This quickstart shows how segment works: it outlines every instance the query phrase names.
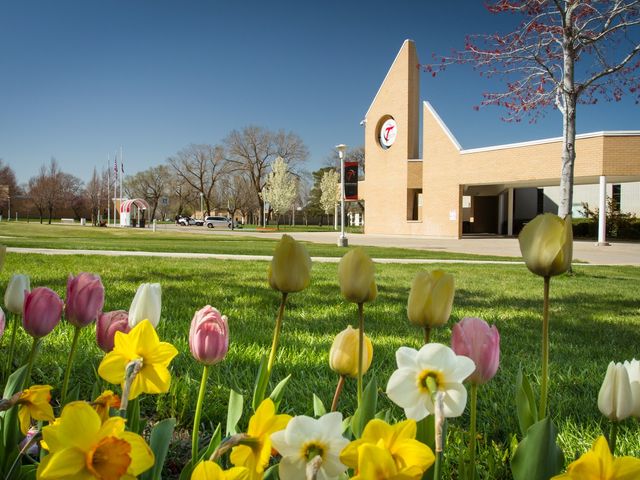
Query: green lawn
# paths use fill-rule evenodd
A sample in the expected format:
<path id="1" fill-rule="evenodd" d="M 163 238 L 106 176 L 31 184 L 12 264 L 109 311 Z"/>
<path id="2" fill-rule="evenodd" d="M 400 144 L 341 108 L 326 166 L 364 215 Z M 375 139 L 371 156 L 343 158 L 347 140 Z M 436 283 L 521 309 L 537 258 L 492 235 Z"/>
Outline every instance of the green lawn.
<path id="1" fill-rule="evenodd" d="M 105 310 L 127 309 L 140 282 L 161 282 L 163 291 L 163 315 L 158 329 L 161 339 L 174 343 L 181 353 L 172 363 L 173 381 L 170 395 L 143 398 L 142 407 L 146 414 L 158 418 L 175 415 L 184 428 L 190 427 L 201 369 L 189 356 L 187 335 L 193 312 L 210 303 L 230 318 L 231 347 L 226 361 L 213 368 L 205 404 L 204 423 L 224 423 L 229 387 L 249 397 L 260 356 L 268 352 L 279 296 L 266 283 L 266 262 L 253 262 L 122 257 L 107 261 L 99 256 L 56 256 L 8 254 L 4 271 L 0 275 L 0 291 L 4 291 L 11 272 L 23 272 L 32 276 L 32 286 L 46 285 L 64 295 L 67 274 L 88 271 L 100 274 L 107 290 Z M 551 283 L 551 378 L 550 409 L 560 430 L 560 441 L 568 460 L 587 450 L 596 436 L 608 425 L 597 409 L 597 395 L 609 361 L 622 361 L 639 355 L 640 336 L 637 286 L 640 281 L 639 267 L 576 267 L 574 275 L 554 278 Z M 450 325 L 435 332 L 433 340 L 449 344 L 451 324 L 465 316 L 478 316 L 498 326 L 501 334 L 502 362 L 496 378 L 480 389 L 478 429 L 485 436 L 480 442 L 480 455 L 485 465 L 489 458 L 498 463 L 496 478 L 510 478 L 505 464 L 512 433 L 518 432 L 514 405 L 514 379 L 520 365 L 529 373 L 536 389 L 539 369 L 542 281 L 519 265 L 473 265 L 443 265 L 456 278 L 456 295 Z M 314 264 L 310 288 L 290 296 L 273 381 L 293 375 L 284 398 L 283 409 L 295 414 L 313 414 L 312 392 L 329 405 L 337 379 L 327 366 L 328 351 L 334 335 L 356 320 L 356 307 L 340 298 L 335 264 Z M 377 265 L 378 299 L 365 307 L 366 329 L 374 344 L 374 363 L 368 377 L 376 375 L 380 388 L 380 406 L 399 418 L 402 412 L 388 401 L 383 392 L 391 372 L 395 369 L 395 350 L 402 345 L 420 348 L 422 333 L 407 323 L 405 308 L 411 280 L 420 265 Z M 44 342 L 33 375 L 38 382 L 60 385 L 73 329 L 63 323 Z M 94 344 L 93 327 L 83 332 L 72 381 L 80 385 L 83 396 L 88 396 L 96 379 L 94 372 L 103 354 Z M 639 422 L 628 420 L 621 427 L 618 453 L 640 456 Z M 469 421 L 467 414 L 450 422 L 449 440 L 454 450 L 458 450 Z M 354 411 L 356 382 L 348 382 L 340 407 L 347 415 Z M 455 469 L 457 454 L 448 456 L 444 478 Z M 18 351 L 25 357 L 29 341 L 23 333 Z"/>
<path id="2" fill-rule="evenodd" d="M 62 225 L 41 225 L 37 223 L 10 223 L 2 222 L 0 226 L 0 243 L 10 246 L 20 247 L 72 249 L 97 249 L 162 252 L 179 252 L 272 255 L 275 240 L 268 238 L 259 238 L 242 235 L 241 231 L 233 235 L 211 235 L 193 232 L 186 229 L 182 231 L 153 231 L 149 229 L 133 229 L 86 227 Z M 383 258 L 486 259 L 515 260 L 509 257 L 483 256 L 467 254 L 411 249 L 371 247 L 367 249 L 372 257 Z M 344 249 L 331 244 L 306 243 L 311 256 L 339 257 L 345 253 Z"/>

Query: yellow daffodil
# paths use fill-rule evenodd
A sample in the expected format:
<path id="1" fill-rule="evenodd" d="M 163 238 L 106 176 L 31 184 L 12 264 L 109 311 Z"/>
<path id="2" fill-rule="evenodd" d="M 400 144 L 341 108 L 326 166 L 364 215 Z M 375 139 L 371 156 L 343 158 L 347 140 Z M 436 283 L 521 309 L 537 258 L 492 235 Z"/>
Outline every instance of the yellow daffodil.
<path id="1" fill-rule="evenodd" d="M 284 414 L 275 415 L 275 406 L 272 400 L 268 398 L 263 400 L 249 422 L 247 434 L 254 443 L 249 446 L 245 445 L 241 445 L 234 447 L 231 453 L 230 459 L 233 464 L 237 466 L 242 466 L 249 469 L 249 479 L 253 480 L 258 479 L 262 479 L 264 468 L 268 465 L 271 453 L 271 433 L 285 429 L 292 416 Z"/>
<path id="2" fill-rule="evenodd" d="M 48 385 L 34 385 L 29 388 L 24 390 L 16 403 L 19 409 L 18 414 L 21 432 L 26 435 L 31 424 L 31 419 L 46 421 L 50 422 L 54 421 L 54 415 L 53 410 L 50 404 L 51 396 L 50 392 L 52 387 Z"/>
<path id="3" fill-rule="evenodd" d="M 351 479 L 354 480 L 370 480 L 374 479 L 393 480 L 418 480 L 422 478 L 422 471 L 416 466 L 408 468 L 399 469 L 390 453 L 385 448 L 371 444 L 362 444 L 358 449 L 358 466 L 357 470 L 358 474 Z"/>
<path id="4" fill-rule="evenodd" d="M 105 422 L 109 417 L 110 408 L 114 408 L 118 409 L 120 406 L 120 399 L 118 395 L 114 394 L 114 392 L 110 390 L 106 390 L 91 403 L 93 407 L 101 418 L 102 422 Z"/>
<path id="5" fill-rule="evenodd" d="M 140 393 L 148 393 L 152 394 L 165 393 L 169 390 L 171 376 L 168 369 L 168 365 L 178 352 L 174 346 L 165 342 L 160 342 L 157 334 L 152 324 L 147 320 L 143 320 L 128 333 L 116 332 L 114 342 L 114 349 L 104 357 L 98 369 L 99 375 L 108 382 L 114 384 L 120 384 L 124 387 L 126 366 L 132 361 L 137 360 L 143 361 L 141 369 L 132 382 L 128 400 L 135 399 Z"/>
<path id="6" fill-rule="evenodd" d="M 272 260 L 268 268 L 268 279 L 270 286 L 274 289 L 284 293 L 291 293 L 300 291 L 306 288 L 310 282 L 311 260 L 306 247 L 289 236 L 285 234 L 277 244 L 274 253 Z"/>
<path id="7" fill-rule="evenodd" d="M 567 215 L 564 219 L 554 214 L 546 213 L 536 217 L 525 225 L 518 237 L 522 256 L 529 270 L 534 274 L 545 277 L 558 275 L 567 271 L 571 265 L 573 240 L 571 216 Z"/>
<path id="8" fill-rule="evenodd" d="M 594 443 L 591 450 L 569 465 L 566 473 L 553 477 L 553 480 L 632 480 L 640 478 L 640 459 L 629 457 L 614 458 L 609 449 L 606 439 L 601 435 Z"/>
<path id="9" fill-rule="evenodd" d="M 71 402 L 65 406 L 60 417 L 53 424 L 43 428 L 43 447 L 49 451 L 37 468 L 37 479 L 73 480 L 108 479 L 123 479 L 132 480 L 154 465 L 154 455 L 142 437 L 134 433 L 125 431 L 125 419 L 118 417 L 113 417 L 102 423 L 100 417 L 87 402 Z"/>
<path id="10" fill-rule="evenodd" d="M 415 439 L 417 428 L 415 420 L 407 420 L 391 425 L 379 419 L 373 419 L 366 426 L 360 439 L 353 441 L 347 445 L 340 455 L 340 460 L 346 465 L 359 471 L 361 479 L 370 478 L 384 478 L 421 479 L 422 475 L 435 461 L 434 455 L 429 447 Z M 364 472 L 375 471 L 377 467 L 401 476 L 367 476 Z M 361 448 L 366 445 L 383 450 L 386 455 L 381 456 L 374 452 Z M 385 458 L 388 454 L 395 469 L 389 469 Z M 372 459 L 376 459 L 380 463 L 368 465 Z M 363 471 L 363 462 L 367 464 Z"/>
<path id="11" fill-rule="evenodd" d="M 373 262 L 364 250 L 360 247 L 356 247 L 345 254 L 339 262 L 338 271 L 338 276 L 342 294 L 348 301 L 356 303 L 361 303 L 373 301 L 377 296 L 377 287 L 375 281 L 375 267 Z"/>
<path id="12" fill-rule="evenodd" d="M 191 480 L 249 480 L 249 469 L 242 467 L 234 467 L 228 470 L 224 471 L 219 465 L 214 462 L 205 460 L 199 463 L 193 471 L 191 476 Z"/>

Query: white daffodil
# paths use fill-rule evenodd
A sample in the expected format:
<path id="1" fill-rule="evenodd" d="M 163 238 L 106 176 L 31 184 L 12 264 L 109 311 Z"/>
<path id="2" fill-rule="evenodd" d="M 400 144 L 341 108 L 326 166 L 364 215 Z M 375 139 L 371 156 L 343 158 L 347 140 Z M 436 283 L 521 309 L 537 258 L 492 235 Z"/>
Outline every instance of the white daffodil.
<path id="1" fill-rule="evenodd" d="M 337 479 L 347 468 L 339 459 L 340 453 L 349 441 L 341 435 L 342 429 L 342 414 L 338 412 L 331 412 L 317 419 L 306 416 L 295 416 L 287 425 L 286 429 L 271 434 L 272 445 L 283 457 L 279 465 L 279 476 L 284 479 L 291 480 L 305 480 L 307 463 L 319 455 L 322 460 L 316 478 L 320 480 L 326 480 Z"/>
<path id="2" fill-rule="evenodd" d="M 142 321 L 146 319 L 150 321 L 155 329 L 159 323 L 161 312 L 161 287 L 159 283 L 142 283 L 139 287 L 131 304 L 128 314 L 128 318 L 129 326 L 132 328 Z"/>
<path id="3" fill-rule="evenodd" d="M 624 366 L 627 371 L 632 394 L 633 408 L 631 415 L 637 418 L 640 418 L 640 361 L 633 359 L 631 362 L 625 361 Z"/>
<path id="4" fill-rule="evenodd" d="M 390 377 L 387 387 L 387 394 L 392 401 L 404 409 L 406 417 L 418 421 L 435 412 L 433 397 L 436 392 L 444 392 L 443 411 L 445 417 L 456 417 L 462 414 L 466 405 L 467 393 L 462 383 L 475 369 L 475 365 L 472 360 L 464 356 L 457 355 L 447 346 L 435 343 L 430 343 L 423 346 L 419 351 L 406 347 L 400 347 L 396 353 L 398 368 Z"/>

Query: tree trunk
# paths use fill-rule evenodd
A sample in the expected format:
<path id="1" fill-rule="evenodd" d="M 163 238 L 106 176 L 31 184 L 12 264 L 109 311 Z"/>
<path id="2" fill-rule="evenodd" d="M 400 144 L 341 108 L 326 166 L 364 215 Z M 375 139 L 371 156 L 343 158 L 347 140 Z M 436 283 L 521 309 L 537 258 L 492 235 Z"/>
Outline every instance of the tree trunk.
<path id="1" fill-rule="evenodd" d="M 564 61 L 564 72 L 562 89 L 563 107 L 562 111 L 563 115 L 563 146 L 561 167 L 560 190 L 560 205 L 558 211 L 558 216 L 562 218 L 572 213 L 573 190 L 575 157 L 576 116 L 577 96 L 575 88 L 574 73 L 574 64 L 575 60 L 572 46 L 570 40 L 565 37 L 563 40 Z"/>

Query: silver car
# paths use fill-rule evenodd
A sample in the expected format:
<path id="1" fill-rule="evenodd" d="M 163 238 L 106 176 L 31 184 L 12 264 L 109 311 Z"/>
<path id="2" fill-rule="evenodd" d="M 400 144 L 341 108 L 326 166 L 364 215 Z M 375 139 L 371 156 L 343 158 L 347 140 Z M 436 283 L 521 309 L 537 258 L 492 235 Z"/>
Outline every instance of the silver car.
<path id="1" fill-rule="evenodd" d="M 222 227 L 231 228 L 231 221 L 227 217 L 219 216 L 207 216 L 204 220 L 204 224 L 209 228 Z"/>

